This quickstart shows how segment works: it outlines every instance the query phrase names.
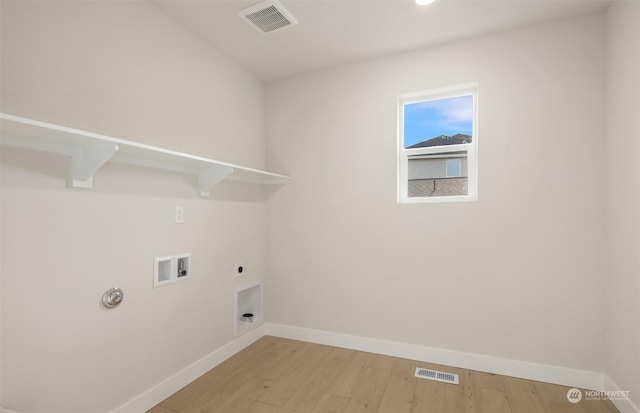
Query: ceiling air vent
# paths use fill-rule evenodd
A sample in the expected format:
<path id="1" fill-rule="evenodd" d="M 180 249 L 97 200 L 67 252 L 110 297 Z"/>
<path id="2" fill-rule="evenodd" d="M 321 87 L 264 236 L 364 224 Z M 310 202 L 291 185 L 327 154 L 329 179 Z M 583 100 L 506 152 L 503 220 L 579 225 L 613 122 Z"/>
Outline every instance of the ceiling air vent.
<path id="1" fill-rule="evenodd" d="M 267 0 L 250 7 L 239 12 L 239 15 L 255 29 L 264 34 L 268 34 L 298 24 L 298 21 L 276 0 Z"/>

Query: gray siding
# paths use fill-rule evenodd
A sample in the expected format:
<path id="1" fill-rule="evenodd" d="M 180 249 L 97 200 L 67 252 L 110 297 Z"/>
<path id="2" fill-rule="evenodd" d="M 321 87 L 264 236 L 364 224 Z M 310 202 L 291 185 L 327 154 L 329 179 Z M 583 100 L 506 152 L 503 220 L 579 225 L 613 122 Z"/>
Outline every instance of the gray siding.
<path id="1" fill-rule="evenodd" d="M 446 158 L 436 158 L 434 159 L 409 159 L 408 166 L 408 180 L 428 179 L 435 178 L 446 178 Z M 461 177 L 467 177 L 468 175 L 467 157 L 461 157 Z M 447 158 L 451 160 L 455 158 Z"/>

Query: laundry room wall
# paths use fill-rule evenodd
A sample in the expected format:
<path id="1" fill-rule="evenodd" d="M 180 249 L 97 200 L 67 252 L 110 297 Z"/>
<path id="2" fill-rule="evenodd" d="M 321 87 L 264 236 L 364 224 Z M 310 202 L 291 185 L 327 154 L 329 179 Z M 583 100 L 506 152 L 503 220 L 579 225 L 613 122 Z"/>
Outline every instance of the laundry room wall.
<path id="1" fill-rule="evenodd" d="M 233 288 L 239 281 L 234 275 L 234 263 L 243 262 L 248 270 L 242 283 L 265 276 L 265 209 L 262 187 L 226 181 L 213 189 L 210 198 L 199 198 L 195 176 L 131 166 L 108 164 L 94 175 L 94 189 L 88 190 L 65 187 L 69 159 L 55 155 L 2 147 L 2 407 L 20 412 L 108 412 L 232 341 Z M 1 112 L 255 168 L 263 169 L 265 160 L 263 85 L 260 81 L 145 2 L 2 2 Z M 153 289 L 153 258 L 187 252 L 192 254 L 191 280 Z M 126 295 L 120 307 L 108 310 L 99 304 L 103 292 L 112 287 L 121 287 Z M 184 206 L 185 223 L 174 224 L 174 208 Z"/>

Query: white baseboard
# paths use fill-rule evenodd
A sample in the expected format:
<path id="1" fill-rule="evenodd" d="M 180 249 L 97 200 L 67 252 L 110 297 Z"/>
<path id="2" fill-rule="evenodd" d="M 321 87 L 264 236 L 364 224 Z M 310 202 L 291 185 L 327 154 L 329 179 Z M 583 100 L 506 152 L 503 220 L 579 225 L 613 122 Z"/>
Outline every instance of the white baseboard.
<path id="1" fill-rule="evenodd" d="M 640 413 L 640 408 L 631 400 L 627 397 L 628 398 L 615 399 L 615 397 L 612 401 L 621 413 Z M 622 389 L 606 375 L 604 377 L 604 389 L 602 390 L 609 391 L 619 392 L 624 391 L 628 391 L 631 389 Z"/>
<path id="2" fill-rule="evenodd" d="M 602 391 L 623 391 L 607 376 L 601 373 L 533 363 L 490 356 L 449 350 L 405 343 L 304 328 L 271 323 L 265 323 L 237 339 L 230 342 L 115 409 L 110 413 L 138 413 L 147 411 L 186 385 L 253 343 L 265 335 L 269 335 L 327 345 L 445 365 L 455 367 L 581 388 Z M 621 413 L 640 413 L 640 409 L 629 398 L 613 401 Z M 0 413 L 18 413 L 4 408 L 0 407 Z"/>
<path id="3" fill-rule="evenodd" d="M 112 413 L 136 413 L 145 412 L 153 407 L 157 404 L 213 368 L 256 341 L 265 335 L 265 327 L 263 325 L 257 327 L 238 338 L 230 342 L 206 356 L 190 365 L 148 390 L 113 410 Z"/>
<path id="4" fill-rule="evenodd" d="M 594 390 L 604 390 L 604 375 L 601 373 L 547 365 L 483 355 L 449 350 L 404 343 L 378 339 L 284 325 L 279 324 L 267 323 L 265 333 L 269 335 L 358 350 L 461 368 L 557 384 Z"/>
<path id="5" fill-rule="evenodd" d="M 113 410 L 112 413 L 137 413 L 146 411 L 200 376 L 267 334 L 268 335 L 369 352 L 462 368 L 550 383 L 601 391 L 606 390 L 620 390 L 618 386 L 602 373 L 560 367 L 502 358 L 379 339 L 271 323 L 266 323 L 253 330 L 206 356 L 126 403 Z M 640 409 L 629 399 L 613 401 L 622 413 L 640 413 Z M 9 411 L 0 410 L 0 413 L 16 413 Z"/>

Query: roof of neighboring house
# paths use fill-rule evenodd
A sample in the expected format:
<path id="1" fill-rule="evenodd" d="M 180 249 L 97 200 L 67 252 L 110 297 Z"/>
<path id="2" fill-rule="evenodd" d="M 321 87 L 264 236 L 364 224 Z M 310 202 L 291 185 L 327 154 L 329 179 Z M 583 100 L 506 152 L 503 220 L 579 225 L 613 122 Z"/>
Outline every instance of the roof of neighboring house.
<path id="1" fill-rule="evenodd" d="M 453 145 L 470 143 L 472 140 L 472 136 L 464 134 L 458 134 L 451 136 L 443 135 L 420 142 L 410 146 L 406 149 L 428 147 L 438 146 Z"/>

